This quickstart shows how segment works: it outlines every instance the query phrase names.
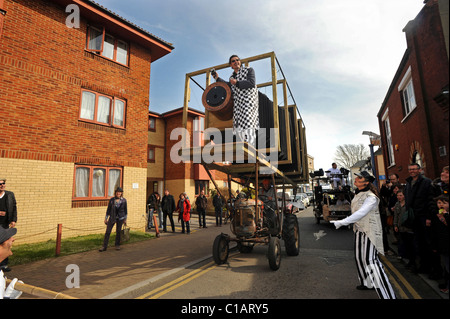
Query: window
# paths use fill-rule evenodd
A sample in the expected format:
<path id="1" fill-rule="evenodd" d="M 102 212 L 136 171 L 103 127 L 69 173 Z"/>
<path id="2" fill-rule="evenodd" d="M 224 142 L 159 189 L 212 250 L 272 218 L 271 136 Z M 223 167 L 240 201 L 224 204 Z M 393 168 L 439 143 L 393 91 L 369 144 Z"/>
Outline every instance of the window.
<path id="1" fill-rule="evenodd" d="M 194 132 L 203 132 L 204 130 L 204 117 L 197 116 L 194 120 Z"/>
<path id="2" fill-rule="evenodd" d="M 100 167 L 94 166 L 76 165 L 75 170 L 74 192 L 73 197 L 75 199 L 93 199 L 91 200 L 100 199 L 106 199 L 112 197 L 116 188 L 121 185 L 122 175 L 122 168 L 112 167 Z"/>
<path id="3" fill-rule="evenodd" d="M 388 166 L 391 166 L 395 164 L 394 151 L 390 126 L 390 123 L 388 115 L 388 109 L 387 109 L 382 118 L 383 123 L 386 137 L 387 156 L 388 162 Z"/>
<path id="4" fill-rule="evenodd" d="M 208 195 L 209 189 L 209 181 L 207 180 L 196 180 L 195 183 L 195 195 L 200 195 L 201 191 L 203 190 L 205 191 L 205 195 Z"/>
<path id="5" fill-rule="evenodd" d="M 116 61 L 122 64 L 123 64 L 127 65 L 128 55 L 128 45 L 126 42 L 119 40 L 117 42 L 116 57 Z"/>
<path id="6" fill-rule="evenodd" d="M 409 67 L 404 76 L 398 87 L 398 91 L 402 94 L 401 95 L 403 105 L 404 117 L 408 116 L 416 107 L 417 106 L 415 98 L 413 83 L 411 73 L 411 67 Z"/>
<path id="7" fill-rule="evenodd" d="M 148 129 L 150 131 L 156 131 L 156 119 L 152 117 L 149 118 Z"/>
<path id="8" fill-rule="evenodd" d="M 96 52 L 102 52 L 103 46 L 102 47 L 103 41 L 103 31 L 101 31 L 95 28 L 91 27 L 89 27 L 88 32 L 88 50 Z"/>
<path id="9" fill-rule="evenodd" d="M 415 163 L 419 165 L 423 168 L 424 164 L 423 166 L 423 160 L 419 152 L 415 150 L 412 157 L 412 161 L 410 162 Z"/>
<path id="10" fill-rule="evenodd" d="M 148 155 L 147 162 L 149 162 L 154 163 L 155 161 L 155 146 L 148 145 Z"/>
<path id="11" fill-rule="evenodd" d="M 196 116 L 193 122 L 194 129 L 193 130 L 193 145 L 194 147 L 203 146 L 204 144 L 203 140 L 204 126 L 204 117 L 202 117 L 198 116 L 197 118 Z"/>
<path id="12" fill-rule="evenodd" d="M 111 36 L 107 34 L 106 33 L 103 48 L 103 52 L 102 50 L 101 55 L 112 60 L 114 59 L 114 53 L 115 39 Z"/>
<path id="13" fill-rule="evenodd" d="M 94 52 L 108 59 L 112 60 L 121 64 L 128 65 L 128 44 L 124 41 L 116 38 L 110 34 L 106 33 L 104 28 L 101 29 L 90 26 L 88 29 L 87 42 L 86 46 L 88 51 Z"/>
<path id="14" fill-rule="evenodd" d="M 117 98 L 111 97 L 94 92 L 85 90 L 82 90 L 80 114 L 79 119 L 89 121 L 100 124 L 123 128 L 125 127 L 125 101 Z"/>
<path id="15" fill-rule="evenodd" d="M 0 39 L 2 36 L 3 26 L 4 22 L 3 21 L 6 14 L 6 11 L 1 6 L 0 4 Z M 3 2 L 2 3 L 3 5 Z"/>
<path id="16" fill-rule="evenodd" d="M 115 126 L 124 127 L 124 121 L 125 107 L 125 103 L 123 100 L 115 99 L 114 106 L 114 110 L 113 125 Z"/>
<path id="17" fill-rule="evenodd" d="M 407 85 L 405 89 L 402 91 L 404 107 L 405 115 L 408 115 L 416 106 L 415 98 L 414 93 L 412 80 L 410 80 Z"/>

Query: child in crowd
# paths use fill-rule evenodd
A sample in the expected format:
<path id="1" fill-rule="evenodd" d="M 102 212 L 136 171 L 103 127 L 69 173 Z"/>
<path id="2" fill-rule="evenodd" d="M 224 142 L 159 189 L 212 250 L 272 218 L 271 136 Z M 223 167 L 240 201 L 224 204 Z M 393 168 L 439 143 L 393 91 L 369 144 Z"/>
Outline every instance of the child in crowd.
<path id="1" fill-rule="evenodd" d="M 443 194 L 435 198 L 439 211 L 433 218 L 431 225 L 433 230 L 433 237 L 432 246 L 433 252 L 438 252 L 441 257 L 441 261 L 444 267 L 444 274 L 445 282 L 439 285 L 441 292 L 448 293 L 449 283 L 448 279 L 449 269 L 449 230 L 448 226 L 449 218 L 449 198 L 448 194 Z"/>
<path id="2" fill-rule="evenodd" d="M 408 213 L 406 209 L 405 198 L 403 191 L 400 187 L 397 192 L 397 198 L 398 200 L 394 207 L 394 219 L 393 224 L 395 233 L 400 234 L 399 245 L 399 255 L 401 258 L 405 258 L 409 260 L 409 261 L 406 267 L 410 269 L 414 272 L 416 271 L 415 257 L 414 238 L 414 233 L 411 225 L 407 219 Z"/>

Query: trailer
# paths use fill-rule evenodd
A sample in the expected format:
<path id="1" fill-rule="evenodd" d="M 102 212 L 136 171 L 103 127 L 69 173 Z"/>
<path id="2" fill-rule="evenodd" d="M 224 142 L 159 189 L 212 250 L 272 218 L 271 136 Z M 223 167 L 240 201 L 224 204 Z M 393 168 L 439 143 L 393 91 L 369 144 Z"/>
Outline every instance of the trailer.
<path id="1" fill-rule="evenodd" d="M 329 177 L 324 176 L 323 168 L 310 174 L 312 179 L 314 192 L 313 209 L 317 225 L 322 219 L 326 222 L 343 219 L 351 215 L 351 202 L 354 196 L 350 186 L 348 184 L 344 186 L 336 188 L 336 189 L 331 186 L 331 181 Z M 342 175 L 346 179 L 348 175 Z"/>

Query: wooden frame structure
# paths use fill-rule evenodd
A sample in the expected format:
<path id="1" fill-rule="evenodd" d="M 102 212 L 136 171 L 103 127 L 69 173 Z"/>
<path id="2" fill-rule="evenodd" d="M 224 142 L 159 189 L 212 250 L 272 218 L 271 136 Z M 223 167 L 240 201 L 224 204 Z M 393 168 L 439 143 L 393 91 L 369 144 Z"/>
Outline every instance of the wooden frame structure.
<path id="1" fill-rule="evenodd" d="M 188 150 L 183 160 L 190 161 L 195 158 L 202 158 L 202 165 L 206 168 L 221 171 L 235 178 L 247 179 L 254 175 L 254 162 L 258 163 L 265 167 L 270 168 L 277 177 L 276 182 L 286 181 L 296 189 L 297 184 L 309 182 L 309 177 L 307 165 L 306 130 L 295 101 L 293 105 L 288 105 L 288 95 L 289 87 L 274 52 L 267 53 L 247 58 L 241 58 L 241 63 L 247 65 L 253 62 L 263 60 L 270 60 L 271 81 L 257 84 L 257 88 L 271 87 L 272 91 L 273 127 L 277 131 L 276 138 L 277 149 L 272 148 L 258 149 L 244 142 L 225 143 L 221 145 L 222 154 L 233 151 L 233 159 L 232 164 L 222 162 L 204 163 L 202 154 L 204 147 L 192 147 L 185 145 Z M 207 88 L 211 83 L 211 72 L 213 68 L 217 71 L 230 68 L 228 62 L 186 74 L 182 123 L 182 127 L 187 130 L 187 124 L 191 81 L 200 86 L 193 78 L 197 76 L 205 76 L 205 83 Z M 205 109 L 205 129 L 214 128 L 221 130 L 232 128 L 232 120 L 221 120 L 212 112 Z M 268 162 L 265 154 L 275 151 L 280 152 L 283 141 L 285 145 L 285 157 L 274 164 Z M 235 163 L 237 150 L 244 151 L 245 163 Z M 278 95 L 278 85 L 282 90 L 282 102 L 283 106 L 279 106 Z M 281 70 L 282 78 L 277 80 L 277 72 Z M 282 122 L 283 127 L 279 129 Z M 205 140 L 205 144 L 210 142 Z"/>

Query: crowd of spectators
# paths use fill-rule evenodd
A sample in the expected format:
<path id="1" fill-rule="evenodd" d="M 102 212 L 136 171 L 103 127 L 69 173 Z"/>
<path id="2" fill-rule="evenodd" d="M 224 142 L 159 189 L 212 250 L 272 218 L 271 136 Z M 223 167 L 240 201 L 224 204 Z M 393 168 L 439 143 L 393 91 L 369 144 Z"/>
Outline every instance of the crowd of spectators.
<path id="1" fill-rule="evenodd" d="M 405 262 L 408 269 L 413 272 L 428 275 L 430 279 L 437 281 L 440 289 L 443 293 L 448 293 L 449 253 L 448 206 L 449 166 L 444 167 L 439 177 L 432 180 L 424 175 L 422 169 L 419 164 L 414 163 L 408 166 L 409 177 L 404 181 L 400 181 L 398 174 L 391 174 L 386 182 L 380 187 L 380 194 L 382 198 L 380 210 L 382 220 L 385 251 L 390 255 L 395 254 L 387 239 L 388 234 L 392 231 L 395 239 L 391 244 L 398 245 L 398 258 Z"/>

